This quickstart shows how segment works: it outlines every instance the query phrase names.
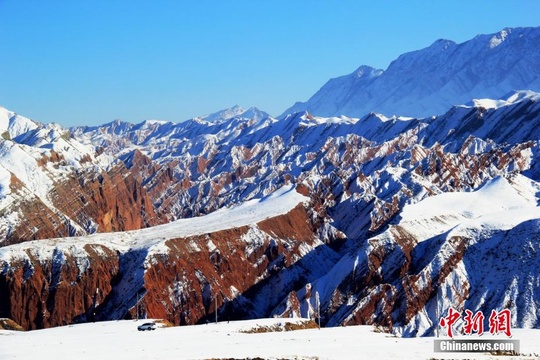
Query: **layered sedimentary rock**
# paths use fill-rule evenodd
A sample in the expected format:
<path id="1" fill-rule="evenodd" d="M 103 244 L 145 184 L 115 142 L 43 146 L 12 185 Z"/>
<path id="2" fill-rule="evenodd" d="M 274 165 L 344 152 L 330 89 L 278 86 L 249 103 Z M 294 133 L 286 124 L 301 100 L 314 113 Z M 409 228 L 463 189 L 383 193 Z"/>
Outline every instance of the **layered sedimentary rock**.
<path id="1" fill-rule="evenodd" d="M 487 320 L 491 311 L 511 310 L 513 327 L 539 327 L 537 313 L 540 294 L 537 284 L 540 280 L 537 270 L 540 260 L 538 248 L 540 208 L 538 207 L 540 184 L 520 175 L 493 179 L 476 192 L 442 194 L 406 207 L 394 224 L 385 231 L 363 243 L 343 257 L 327 274 L 308 284 L 299 291 L 291 292 L 274 311 L 275 315 L 313 316 L 318 301 L 323 310 L 322 323 L 328 326 L 363 324 L 385 325 L 390 330 L 409 336 L 433 334 L 440 318 L 452 307 L 461 313 L 465 310 L 482 311 L 486 316 L 485 328 L 489 327 Z"/>
<path id="2" fill-rule="evenodd" d="M 34 329 L 80 322 L 141 316 L 167 319 L 176 324 L 192 324 L 214 318 L 216 307 L 220 318 L 233 318 L 239 316 L 245 306 L 258 307 L 262 304 L 250 304 L 249 293 L 259 284 L 271 280 L 280 272 L 292 269 L 309 254 L 320 253 L 322 263 L 330 261 L 323 258 L 326 252 L 334 252 L 318 239 L 318 233 L 323 227 L 315 215 L 308 213 L 308 205 L 298 204 L 287 212 L 251 224 L 177 238 L 174 230 L 154 240 L 152 229 L 147 229 L 146 238 L 152 244 L 143 246 L 135 246 L 122 238 L 122 233 L 105 234 L 99 241 L 92 241 L 93 237 L 35 241 L 2 248 L 0 264 L 0 317 L 10 317 L 27 329 Z M 300 285 L 306 274 L 295 274 L 283 285 L 283 291 L 291 291 Z M 339 241 L 340 235 L 337 230 L 327 229 L 330 241 Z M 320 247 L 328 248 L 321 252 Z M 137 238 L 137 231 L 132 235 Z"/>
<path id="3" fill-rule="evenodd" d="M 30 240 L 79 235 L 87 233 L 134 230 L 165 222 L 167 217 L 156 214 L 152 201 L 146 190 L 135 176 L 127 170 L 122 163 L 107 171 L 103 171 L 99 174 L 88 173 L 73 173 L 53 183 L 45 199 L 29 192 L 22 181 L 13 175 L 11 179 L 11 195 L 15 200 L 13 205 L 1 212 L 6 216 L 10 213 L 16 213 L 19 220 L 11 223 L 4 235 L 4 244 L 7 245 Z"/>
<path id="4" fill-rule="evenodd" d="M 87 238 L 73 238 L 81 244 L 68 249 L 65 241 L 46 240 L 42 243 L 29 242 L 27 249 L 1 263 L 2 309 L 15 309 L 9 315 L 29 329 L 95 319 L 112 319 L 142 315 L 164 317 L 178 324 L 206 321 L 215 313 L 216 301 L 220 318 L 245 318 L 278 315 L 320 316 L 324 325 L 368 323 L 381 324 L 410 336 L 433 332 L 436 315 L 451 306 L 487 311 L 491 308 L 509 308 L 520 316 L 515 326 L 539 326 L 533 315 L 538 312 L 535 269 L 538 226 L 534 217 L 522 218 L 507 210 L 526 209 L 525 213 L 536 215 L 539 142 L 540 107 L 537 94 L 519 92 L 513 100 L 490 107 L 489 100 L 452 108 L 443 116 L 426 119 L 387 118 L 373 113 L 360 119 L 315 117 L 303 112 L 279 120 L 271 118 L 230 118 L 213 123 L 198 119 L 181 124 L 157 123 L 134 125 L 118 122 L 94 129 L 75 129 L 69 141 L 60 137 L 55 151 L 4 140 L 1 150 L 38 166 L 36 173 L 40 183 L 8 163 L 9 173 L 0 169 L 4 210 L 0 225 L 5 234 L 17 234 L 12 224 L 22 227 L 16 238 L 53 237 L 142 227 L 207 214 L 220 214 L 235 205 L 248 204 L 255 198 L 266 198 L 290 185 L 309 199 L 308 205 L 250 223 L 182 235 L 163 234 L 158 226 L 144 233 L 153 246 L 131 246 L 134 232 L 125 232 Z M 470 194 L 505 180 L 513 190 L 505 187 L 488 197 L 498 199 L 503 193 L 513 194 L 500 209 L 508 219 L 521 219 L 523 223 L 489 222 L 489 212 L 470 212 L 477 199 L 457 198 L 460 208 L 415 222 L 403 221 L 408 207 L 455 194 Z M 487 271 L 496 269 L 500 258 L 493 248 L 513 248 L 512 261 L 492 279 Z M 68 146 L 93 150 L 72 157 Z M 28 214 L 9 210 L 19 200 Z M 486 281 L 491 281 L 487 294 L 480 289 Z M 97 281 L 91 272 L 98 271 L 102 279 Z M 517 268 L 526 276 L 515 276 Z M 524 197 L 523 203 L 511 202 Z M 28 227 L 20 220 L 27 217 Z M 455 233 L 456 226 L 466 229 Z"/>

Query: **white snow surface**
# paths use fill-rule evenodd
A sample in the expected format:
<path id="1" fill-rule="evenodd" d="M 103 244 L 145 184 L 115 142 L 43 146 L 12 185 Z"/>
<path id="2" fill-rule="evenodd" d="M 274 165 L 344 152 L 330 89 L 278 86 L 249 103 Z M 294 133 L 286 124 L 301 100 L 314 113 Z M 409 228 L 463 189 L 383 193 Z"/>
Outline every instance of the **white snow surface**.
<path id="1" fill-rule="evenodd" d="M 38 124 L 30 119 L 19 115 L 5 108 L 0 106 L 0 135 L 7 131 L 12 139 L 13 138 L 21 134 L 23 134 L 38 127 Z"/>
<path id="2" fill-rule="evenodd" d="M 75 253 L 77 249 L 84 252 L 83 247 L 87 244 L 98 244 L 121 251 L 126 251 L 132 249 L 148 249 L 149 254 L 162 253 L 167 253 L 168 249 L 165 244 L 166 240 L 204 234 L 232 228 L 255 224 L 266 219 L 287 213 L 300 203 L 307 202 L 308 198 L 296 192 L 292 185 L 280 188 L 271 194 L 261 199 L 253 199 L 233 208 L 227 209 L 221 209 L 205 216 L 183 219 L 166 224 L 144 229 L 124 232 L 100 233 L 87 236 L 72 237 L 32 241 L 0 248 L 0 260 L 8 261 L 14 257 L 24 256 L 29 251 L 40 259 L 50 259 L 54 251 L 60 250 Z"/>
<path id="3" fill-rule="evenodd" d="M 222 122 L 235 117 L 250 118 L 260 120 L 269 116 L 269 114 L 254 107 L 247 109 L 247 110 L 238 105 L 233 106 L 233 107 L 226 109 L 213 113 L 194 118 L 197 120 L 201 120 L 212 123 Z"/>
<path id="4" fill-rule="evenodd" d="M 20 332 L 0 330 L 0 358 L 4 360 L 63 359 L 113 359 L 117 360 L 130 359 L 195 359 L 228 358 L 301 359 L 411 359 L 447 358 L 488 359 L 501 358 L 483 354 L 434 353 L 434 337 L 414 338 L 397 338 L 384 333 L 375 332 L 372 326 L 357 326 L 272 332 L 253 334 L 241 332 L 262 326 L 283 325 L 287 322 L 295 323 L 305 319 L 291 319 L 275 318 L 202 325 L 175 327 L 159 327 L 154 331 L 137 332 L 137 326 L 150 320 L 129 320 L 81 324 L 27 332 Z M 540 330 L 528 330 L 514 329 L 512 338 L 520 341 L 520 354 L 540 354 L 540 344 L 537 340 L 540 335 Z M 481 339 L 494 339 L 489 334 Z M 518 357 L 528 359 L 535 358 L 531 356 Z"/>
<path id="5" fill-rule="evenodd" d="M 400 225 L 416 235 L 417 239 L 426 239 L 442 233 L 459 224 L 464 228 L 472 225 L 471 221 L 477 220 L 485 226 L 489 224 L 490 228 L 508 229 L 526 220 L 540 218 L 540 208 L 538 202 L 537 194 L 540 190 L 537 183 L 521 175 L 516 175 L 511 183 L 503 177 L 498 177 L 488 182 L 479 190 L 472 192 L 465 192 L 445 193 L 425 199 L 418 203 L 405 206 L 400 215 L 401 217 Z"/>
<path id="6" fill-rule="evenodd" d="M 497 109 L 506 106 L 514 104 L 527 100 L 537 101 L 540 100 L 540 94 L 536 92 L 528 90 L 520 90 L 518 91 L 513 91 L 507 94 L 499 99 L 474 99 L 470 102 L 463 106 L 468 107 L 482 107 L 486 109 Z"/>

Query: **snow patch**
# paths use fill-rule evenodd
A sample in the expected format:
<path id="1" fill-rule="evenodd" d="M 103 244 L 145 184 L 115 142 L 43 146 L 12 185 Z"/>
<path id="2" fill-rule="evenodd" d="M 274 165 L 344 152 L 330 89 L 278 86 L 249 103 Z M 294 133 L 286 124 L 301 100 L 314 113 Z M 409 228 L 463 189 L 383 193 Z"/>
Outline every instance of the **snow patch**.
<path id="1" fill-rule="evenodd" d="M 166 244 L 167 240 L 177 238 L 185 238 L 243 226 L 252 225 L 269 218 L 285 214 L 301 203 L 306 203 L 309 199 L 295 191 L 293 185 L 283 187 L 263 198 L 250 200 L 238 206 L 228 209 L 221 209 L 205 216 L 178 220 L 167 224 L 145 229 L 115 233 L 98 233 L 86 236 L 31 241 L 0 248 L 0 259 L 7 262 L 15 256 L 20 256 L 28 251 L 41 260 L 51 259 L 54 253 L 73 253 L 76 257 L 87 258 L 87 253 L 83 246 L 88 245 L 100 245 L 124 253 L 131 250 L 147 250 L 146 264 L 153 259 L 155 254 L 167 254 L 169 249 Z M 253 246 L 260 242 L 261 233 L 253 231 L 244 239 Z M 82 259 L 77 265 L 82 269 L 87 265 Z M 209 241 L 208 245 L 209 249 L 214 245 Z"/>

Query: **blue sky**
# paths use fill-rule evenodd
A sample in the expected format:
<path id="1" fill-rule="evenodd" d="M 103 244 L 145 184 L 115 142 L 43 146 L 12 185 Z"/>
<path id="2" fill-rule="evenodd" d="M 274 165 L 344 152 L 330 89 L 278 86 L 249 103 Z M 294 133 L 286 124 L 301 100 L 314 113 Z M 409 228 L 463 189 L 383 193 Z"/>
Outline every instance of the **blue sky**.
<path id="1" fill-rule="evenodd" d="M 147 119 L 163 119 L 177 122 L 239 104 L 244 107 L 256 106 L 276 116 L 297 101 L 305 101 L 330 78 L 350 73 L 363 64 L 385 69 L 401 53 L 426 47 L 439 38 L 463 42 L 481 33 L 494 33 L 506 27 L 540 26 L 540 0 L 398 1 L 250 0 L 153 1 L 123 0 L 0 0 L 0 105 L 44 123 L 57 122 L 65 126 L 102 124 L 118 118 L 137 123 Z"/>

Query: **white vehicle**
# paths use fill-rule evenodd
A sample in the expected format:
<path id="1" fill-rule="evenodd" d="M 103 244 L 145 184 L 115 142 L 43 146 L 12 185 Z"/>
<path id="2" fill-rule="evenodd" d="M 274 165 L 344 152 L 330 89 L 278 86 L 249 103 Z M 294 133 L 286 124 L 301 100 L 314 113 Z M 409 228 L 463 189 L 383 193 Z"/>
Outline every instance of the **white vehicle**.
<path id="1" fill-rule="evenodd" d="M 138 331 L 153 330 L 157 329 L 156 328 L 156 324 L 153 322 L 149 322 L 138 326 Z"/>

